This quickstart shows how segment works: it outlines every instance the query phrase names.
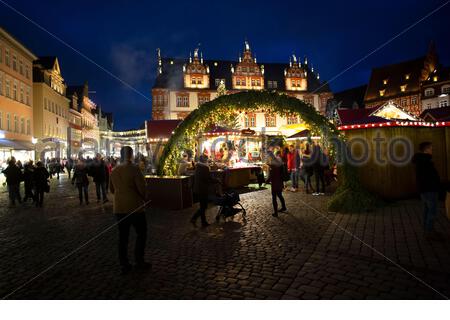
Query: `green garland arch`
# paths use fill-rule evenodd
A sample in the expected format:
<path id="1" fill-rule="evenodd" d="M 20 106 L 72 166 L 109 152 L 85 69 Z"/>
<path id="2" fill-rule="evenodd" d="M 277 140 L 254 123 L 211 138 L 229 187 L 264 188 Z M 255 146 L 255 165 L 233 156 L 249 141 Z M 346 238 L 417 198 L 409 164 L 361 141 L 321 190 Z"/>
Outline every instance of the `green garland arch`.
<path id="1" fill-rule="evenodd" d="M 177 127 L 164 148 L 159 161 L 158 175 L 176 175 L 179 158 L 183 150 L 195 148 L 195 141 L 199 134 L 204 131 L 212 124 L 227 121 L 235 117 L 236 112 L 256 111 L 263 109 L 268 113 L 289 114 L 298 114 L 307 125 L 315 132 L 320 133 L 326 142 L 334 138 L 344 142 L 344 138 L 339 132 L 337 128 L 324 117 L 317 112 L 314 107 L 296 98 L 280 93 L 265 91 L 248 91 L 233 94 L 220 96 L 213 100 L 205 103 L 188 115 L 182 123 Z M 329 210 L 338 211 L 356 212 L 369 210 L 378 204 L 378 200 L 361 186 L 355 169 L 345 162 L 339 169 L 339 186 L 328 205 Z"/>

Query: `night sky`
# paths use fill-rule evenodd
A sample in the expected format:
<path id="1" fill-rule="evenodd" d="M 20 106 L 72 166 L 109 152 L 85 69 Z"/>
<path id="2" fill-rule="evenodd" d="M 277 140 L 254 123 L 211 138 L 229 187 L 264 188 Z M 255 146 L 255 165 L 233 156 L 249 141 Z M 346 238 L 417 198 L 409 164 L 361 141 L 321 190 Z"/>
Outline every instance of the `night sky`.
<path id="1" fill-rule="evenodd" d="M 49 55 L 58 56 L 64 78 L 69 85 L 81 84 L 87 79 L 91 90 L 97 92 L 90 97 L 105 110 L 114 112 L 115 128 L 121 130 L 140 126 L 151 115 L 151 102 L 127 87 L 5 6 L 5 1 L 42 26 L 132 86 L 150 99 L 150 92 L 156 73 L 156 49 L 161 48 L 162 56 L 185 57 L 200 43 L 205 59 L 236 59 L 243 46 L 244 39 L 248 40 L 259 62 L 288 62 L 290 53 L 294 52 L 301 56 L 307 55 L 308 59 L 320 73 L 322 79 L 330 79 L 350 65 L 446 1 L 441 0 L 397 1 L 256 1 L 95 1 L 59 1 L 49 0 L 27 1 L 0 0 L 0 25 L 21 41 L 38 56 Z M 395 62 L 424 55 L 431 40 L 435 40 L 441 64 L 450 65 L 450 43 L 448 33 L 450 29 L 450 3 L 438 12 L 331 83 L 331 90 L 336 91 L 367 83 L 372 67 Z"/>

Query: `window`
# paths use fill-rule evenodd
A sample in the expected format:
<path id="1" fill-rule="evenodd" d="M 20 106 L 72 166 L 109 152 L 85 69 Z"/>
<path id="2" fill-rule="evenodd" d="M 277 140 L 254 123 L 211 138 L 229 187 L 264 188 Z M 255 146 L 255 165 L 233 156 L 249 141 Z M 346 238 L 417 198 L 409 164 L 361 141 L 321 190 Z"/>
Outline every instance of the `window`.
<path id="1" fill-rule="evenodd" d="M 256 83 L 255 79 L 251 79 L 251 85 L 252 87 L 256 85 Z"/>
<path id="2" fill-rule="evenodd" d="M 22 60 L 19 60 L 19 73 L 22 75 L 24 75 L 23 64 Z"/>
<path id="3" fill-rule="evenodd" d="M 189 107 L 189 97 L 186 95 L 178 95 L 177 98 L 176 103 L 177 107 Z"/>
<path id="4" fill-rule="evenodd" d="M 417 105 L 417 96 L 412 96 L 411 100 L 411 104 L 413 105 Z"/>
<path id="5" fill-rule="evenodd" d="M 388 79 L 384 79 L 383 81 L 383 85 L 387 85 L 388 81 Z"/>
<path id="6" fill-rule="evenodd" d="M 27 64 L 25 67 L 25 76 L 28 80 L 30 78 L 29 71 L 29 67 Z"/>
<path id="7" fill-rule="evenodd" d="M 27 87 L 26 90 L 26 103 L 29 107 L 31 105 L 31 101 L 30 98 L 31 94 L 31 90 L 30 87 Z"/>
<path id="8" fill-rule="evenodd" d="M 48 109 L 47 104 L 47 100 L 48 99 L 44 98 L 44 109 L 47 110 Z"/>
<path id="9" fill-rule="evenodd" d="M 20 132 L 21 134 L 25 134 L 25 119 L 22 117 L 20 120 Z"/>
<path id="10" fill-rule="evenodd" d="M 407 105 L 407 99 L 402 99 L 401 101 L 401 105 L 402 107 L 406 107 Z"/>
<path id="11" fill-rule="evenodd" d="M 442 100 L 442 102 L 441 100 L 439 104 L 440 106 L 441 107 L 447 107 L 448 105 L 448 101 L 446 100 Z"/>
<path id="12" fill-rule="evenodd" d="M 287 122 L 288 126 L 290 124 L 297 124 L 298 122 L 298 117 L 296 116 L 288 116 L 287 118 Z"/>
<path id="13" fill-rule="evenodd" d="M 249 113 L 251 114 L 247 114 L 244 119 L 244 125 L 246 128 L 255 127 L 256 127 L 256 115 L 253 113 Z"/>
<path id="14" fill-rule="evenodd" d="M 256 80 L 256 84 L 259 88 L 261 85 L 261 80 L 259 79 Z"/>
<path id="15" fill-rule="evenodd" d="M 22 84 L 20 86 L 20 102 L 23 103 L 25 102 L 24 97 L 24 88 Z"/>
<path id="16" fill-rule="evenodd" d="M 379 90 L 379 94 L 381 97 L 385 95 L 385 89 L 381 90 Z"/>
<path id="17" fill-rule="evenodd" d="M 14 115 L 14 132 L 18 133 L 19 131 L 19 123 L 18 116 L 16 115 Z"/>
<path id="18" fill-rule="evenodd" d="M 446 86 L 442 86 L 441 90 L 442 94 L 450 94 L 450 85 L 444 85 Z"/>
<path id="19" fill-rule="evenodd" d="M 431 103 L 427 103 L 426 107 L 427 109 L 431 109 L 432 105 Z"/>
<path id="20" fill-rule="evenodd" d="M 0 130 L 3 130 L 3 114 L 0 110 Z"/>
<path id="21" fill-rule="evenodd" d="M 3 95 L 3 73 L 0 72 L 0 95 Z"/>
<path id="22" fill-rule="evenodd" d="M 3 51 L 1 47 L 0 48 L 0 63 L 4 62 L 3 61 Z"/>
<path id="23" fill-rule="evenodd" d="M 405 84 L 403 85 L 401 85 L 400 88 L 401 92 L 405 92 L 407 87 L 407 85 Z"/>
<path id="24" fill-rule="evenodd" d="M 199 95 L 198 98 L 198 104 L 200 105 L 209 101 L 210 101 L 210 99 L 209 95 Z"/>
<path id="25" fill-rule="evenodd" d="M 432 88 L 427 88 L 425 91 L 425 96 L 433 96 L 434 94 L 434 89 Z"/>
<path id="26" fill-rule="evenodd" d="M 17 89 L 17 83 L 18 82 L 14 81 L 13 88 L 13 98 L 14 100 L 18 100 Z"/>
<path id="27" fill-rule="evenodd" d="M 267 114 L 265 116 L 265 126 L 268 127 L 276 127 L 276 117 L 275 115 Z"/>
<path id="28" fill-rule="evenodd" d="M 6 79 L 5 84 L 6 85 L 5 89 L 5 93 L 6 97 L 10 98 L 10 80 L 8 79 Z"/>
<path id="29" fill-rule="evenodd" d="M 15 55 L 13 55 L 13 59 L 12 66 L 14 71 L 17 71 L 17 56 Z"/>
<path id="30" fill-rule="evenodd" d="M 410 74 L 406 74 L 405 76 L 405 80 L 409 80 L 410 78 Z"/>
<path id="31" fill-rule="evenodd" d="M 268 81 L 268 88 L 271 89 L 276 89 L 277 87 L 277 81 Z"/>
<path id="32" fill-rule="evenodd" d="M 31 123 L 30 119 L 27 119 L 27 125 L 26 123 L 27 127 L 26 132 L 27 135 L 31 135 Z"/>
<path id="33" fill-rule="evenodd" d="M 11 118 L 10 113 L 7 113 L 7 118 L 6 129 L 7 131 L 11 131 Z"/>
<path id="34" fill-rule="evenodd" d="M 238 78 L 236 81 L 236 85 L 239 86 L 241 85 L 241 80 Z"/>
<path id="35" fill-rule="evenodd" d="M 10 67 L 10 53 L 8 49 L 5 49 L 5 62 L 6 66 Z"/>

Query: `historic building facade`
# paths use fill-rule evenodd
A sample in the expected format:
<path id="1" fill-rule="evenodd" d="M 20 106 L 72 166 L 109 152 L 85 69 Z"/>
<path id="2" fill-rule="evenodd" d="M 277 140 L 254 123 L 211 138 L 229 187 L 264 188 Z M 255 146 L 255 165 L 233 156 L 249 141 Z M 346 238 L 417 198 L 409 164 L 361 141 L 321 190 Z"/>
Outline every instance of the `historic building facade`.
<path id="1" fill-rule="evenodd" d="M 423 83 L 421 92 L 422 98 L 422 111 L 425 111 L 431 109 L 446 107 L 450 106 L 450 67 L 444 68 L 440 67 L 429 78 L 428 80 Z"/>
<path id="2" fill-rule="evenodd" d="M 13 156 L 22 161 L 26 161 L 30 159 L 34 159 L 33 118 L 33 82 L 32 67 L 33 61 L 38 58 L 34 54 L 11 35 L 0 27 L 0 166 L 3 166 L 5 162 L 9 157 Z"/>
<path id="3" fill-rule="evenodd" d="M 74 129 L 76 135 L 81 134 L 81 138 L 79 152 L 82 152 L 82 156 L 87 157 L 94 157 L 96 153 L 98 153 L 100 149 L 100 135 L 98 113 L 97 115 L 96 109 L 97 105 L 89 97 L 89 91 L 88 84 L 86 83 L 81 86 L 69 86 L 67 89 L 67 95 L 71 101 L 71 107 L 77 111 L 81 116 L 80 130 Z M 72 113 L 73 117 L 76 114 Z M 72 128 L 75 127 L 72 123 Z"/>
<path id="4" fill-rule="evenodd" d="M 37 140 L 36 149 L 36 153 L 41 160 L 48 158 L 67 158 L 68 154 L 67 141 L 70 113 L 69 114 L 70 101 L 66 96 L 66 85 L 62 76 L 58 59 L 54 57 L 41 57 L 33 63 L 33 98 L 34 108 L 33 115 L 34 135 Z"/>
<path id="5" fill-rule="evenodd" d="M 407 111 L 419 116 L 422 111 L 422 86 L 427 82 L 434 79 L 438 65 L 438 58 L 435 50 L 434 45 L 430 45 L 427 55 L 419 58 L 373 69 L 371 75 L 365 96 L 365 104 L 367 108 L 380 106 L 391 101 Z"/>
<path id="6" fill-rule="evenodd" d="M 328 99 L 332 98 L 332 94 L 327 83 L 321 81 L 318 74 L 308 63 L 307 58 L 302 63 L 294 54 L 289 63 L 259 63 L 254 56 L 249 44 L 245 42 L 243 53 L 237 61 L 211 60 L 204 60 L 202 54 L 197 48 L 188 60 L 182 59 L 162 58 L 158 49 L 158 74 L 152 90 L 152 120 L 166 120 L 183 119 L 200 105 L 217 97 L 221 92 L 231 94 L 245 90 L 273 90 L 284 93 L 305 101 L 310 104 L 321 113 L 325 112 Z M 242 114 L 237 117 L 241 128 L 249 128 L 260 131 L 262 127 L 267 132 L 278 133 L 281 127 L 297 124 L 300 120 L 295 116 L 289 117 L 265 113 L 261 111 L 250 114 Z"/>

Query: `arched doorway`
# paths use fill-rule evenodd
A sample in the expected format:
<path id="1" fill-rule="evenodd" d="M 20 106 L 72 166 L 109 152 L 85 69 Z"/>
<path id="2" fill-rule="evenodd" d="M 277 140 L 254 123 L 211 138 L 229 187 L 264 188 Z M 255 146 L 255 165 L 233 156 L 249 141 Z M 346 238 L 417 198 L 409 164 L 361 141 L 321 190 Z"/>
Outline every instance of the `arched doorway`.
<path id="1" fill-rule="evenodd" d="M 211 124 L 229 121 L 240 111 L 255 111 L 263 109 L 267 112 L 283 114 L 297 114 L 314 131 L 320 133 L 324 141 L 329 144 L 341 161 L 339 173 L 339 186 L 329 204 L 329 209 L 336 211 L 356 211 L 367 210 L 377 205 L 377 199 L 363 188 L 359 182 L 356 170 L 345 161 L 347 150 L 345 146 L 344 139 L 336 127 L 316 111 L 314 107 L 296 98 L 274 92 L 262 91 L 249 91 L 228 95 L 224 95 L 203 104 L 197 109 L 190 113 L 184 121 L 180 123 L 167 143 L 160 158 L 158 169 L 158 175 L 175 175 L 180 155 L 186 149 L 194 150 L 196 138 L 200 132 L 204 131 Z"/>

